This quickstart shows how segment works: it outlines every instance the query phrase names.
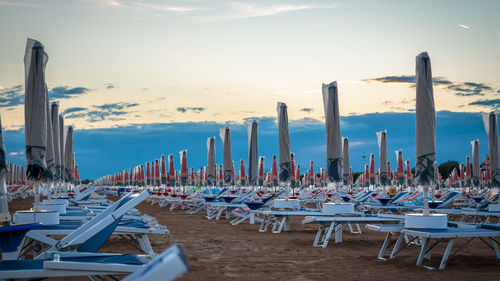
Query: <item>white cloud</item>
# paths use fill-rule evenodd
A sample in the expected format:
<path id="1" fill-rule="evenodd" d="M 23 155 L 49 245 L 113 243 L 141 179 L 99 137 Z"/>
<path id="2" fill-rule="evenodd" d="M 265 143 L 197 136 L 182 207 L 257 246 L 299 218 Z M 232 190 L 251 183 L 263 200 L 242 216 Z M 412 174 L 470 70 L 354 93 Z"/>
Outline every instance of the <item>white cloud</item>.
<path id="1" fill-rule="evenodd" d="M 227 14 L 210 18 L 210 20 L 222 20 L 237 19 L 258 17 L 275 15 L 289 12 L 305 10 L 316 9 L 325 9 L 334 8 L 337 6 L 331 5 L 305 4 L 269 4 L 263 5 L 252 2 L 230 2 L 226 5 L 228 5 L 231 10 L 232 11 Z"/>
<path id="2" fill-rule="evenodd" d="M 469 29 L 470 27 L 466 25 L 460 24 L 458 24 L 458 26 L 464 29 Z"/>

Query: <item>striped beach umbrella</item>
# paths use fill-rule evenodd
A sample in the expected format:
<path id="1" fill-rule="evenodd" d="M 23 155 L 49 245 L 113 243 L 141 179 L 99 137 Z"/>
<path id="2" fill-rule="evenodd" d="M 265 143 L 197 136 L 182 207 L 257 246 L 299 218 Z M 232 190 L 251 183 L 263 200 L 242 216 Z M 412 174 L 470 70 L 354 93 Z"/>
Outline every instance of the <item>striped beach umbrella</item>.
<path id="1" fill-rule="evenodd" d="M 408 159 L 406 162 L 406 172 L 407 186 L 412 186 L 413 182 L 413 178 L 411 170 L 410 162 Z"/>
<path id="2" fill-rule="evenodd" d="M 264 179 L 265 181 L 264 174 L 264 156 L 260 156 L 259 161 L 258 179 L 258 184 L 259 186 L 263 186 L 264 184 Z"/>
<path id="3" fill-rule="evenodd" d="M 277 187 L 278 185 L 278 179 L 277 162 L 277 158 L 275 154 L 273 154 L 272 159 L 271 179 L 271 184 L 273 187 Z"/>
<path id="4" fill-rule="evenodd" d="M 369 175 L 370 185 L 374 185 L 376 184 L 375 179 L 375 164 L 374 153 L 370 154 L 370 164 Z"/>
<path id="5" fill-rule="evenodd" d="M 185 187 L 188 183 L 188 178 L 189 174 L 187 166 L 187 150 L 183 150 L 179 152 L 180 154 L 181 167 L 180 174 L 180 181 L 181 185 Z"/>
<path id="6" fill-rule="evenodd" d="M 350 185 L 352 182 L 350 176 L 350 160 L 349 145 L 349 141 L 347 137 L 344 137 L 343 140 L 343 180 L 345 185 Z"/>
<path id="7" fill-rule="evenodd" d="M 296 173 L 295 164 L 294 153 L 291 153 L 290 156 L 290 187 L 295 188 L 296 186 Z"/>
<path id="8" fill-rule="evenodd" d="M 403 159 L 402 150 L 398 150 L 397 152 L 396 150 L 397 164 L 397 176 L 398 184 L 401 186 L 405 184 L 405 177 Z"/>
<path id="9" fill-rule="evenodd" d="M 247 179 L 245 171 L 244 161 L 242 158 L 240 161 L 240 186 L 244 186 L 243 187 L 247 185 Z"/>
<path id="10" fill-rule="evenodd" d="M 224 186 L 224 182 L 223 165 L 221 164 L 219 164 L 218 181 L 219 187 L 223 187 Z"/>
<path id="11" fill-rule="evenodd" d="M 166 162 L 165 157 L 163 154 L 161 157 L 161 185 L 166 185 L 167 183 L 167 179 Z"/>
<path id="12" fill-rule="evenodd" d="M 310 162 L 309 174 L 308 172 L 309 176 L 309 185 L 310 185 L 314 186 L 315 184 L 315 179 L 314 164 L 312 159 Z"/>
<path id="13" fill-rule="evenodd" d="M 301 187 L 301 176 L 300 165 L 297 165 L 295 180 L 296 178 L 296 187 Z"/>
<path id="14" fill-rule="evenodd" d="M 176 185 L 176 173 L 175 169 L 174 162 L 173 154 L 170 154 L 169 157 L 169 172 L 170 182 L 170 186 L 175 187 Z"/>

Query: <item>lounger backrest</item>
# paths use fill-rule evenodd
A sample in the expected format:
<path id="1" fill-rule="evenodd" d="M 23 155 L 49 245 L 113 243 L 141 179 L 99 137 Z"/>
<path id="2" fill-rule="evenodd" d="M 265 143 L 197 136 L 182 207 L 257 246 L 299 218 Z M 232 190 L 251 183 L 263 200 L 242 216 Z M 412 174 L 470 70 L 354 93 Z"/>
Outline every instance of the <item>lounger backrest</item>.
<path id="1" fill-rule="evenodd" d="M 114 231 L 122 216 L 132 209 L 149 196 L 149 192 L 145 191 L 139 194 L 134 194 L 130 193 L 126 195 L 109 207 L 87 222 L 82 225 L 60 241 L 56 246 L 56 250 L 62 251 L 67 250 L 76 250 L 82 252 L 95 252 L 101 248 Z"/>
<path id="2" fill-rule="evenodd" d="M 446 206 L 452 202 L 459 194 L 460 196 L 460 192 L 452 191 L 448 196 L 438 207 L 438 208 L 442 208 Z"/>
<path id="3" fill-rule="evenodd" d="M 281 191 L 267 198 L 262 201 L 263 205 L 263 206 L 269 204 L 270 202 L 278 197 L 286 191 L 282 190 Z"/>
<path id="4" fill-rule="evenodd" d="M 229 188 L 224 188 L 220 190 L 219 191 L 218 193 L 214 195 L 214 197 L 218 197 L 225 193 L 228 189 Z"/>
<path id="5" fill-rule="evenodd" d="M 74 201 L 78 201 L 87 200 L 91 195 L 94 191 L 98 189 L 98 186 L 92 186 L 94 187 L 90 187 L 80 193 L 76 194 L 73 199 Z"/>

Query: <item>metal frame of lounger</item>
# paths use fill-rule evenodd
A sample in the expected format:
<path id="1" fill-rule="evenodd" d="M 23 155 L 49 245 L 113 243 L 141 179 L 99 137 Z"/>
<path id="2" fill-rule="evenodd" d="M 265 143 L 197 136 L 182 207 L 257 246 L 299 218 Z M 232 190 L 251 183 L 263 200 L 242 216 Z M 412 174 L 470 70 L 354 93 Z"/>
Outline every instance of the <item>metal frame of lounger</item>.
<path id="1" fill-rule="evenodd" d="M 348 216 L 310 216 L 312 217 L 307 217 L 301 222 L 304 224 L 320 224 L 313 245 L 315 247 L 319 247 L 326 248 L 331 237 L 333 231 L 335 230 L 335 243 L 342 242 L 342 224 L 349 224 L 372 223 L 381 223 L 390 222 L 392 223 L 402 221 L 398 218 L 385 218 L 373 216 L 356 217 Z M 323 242 L 320 246 L 319 242 Z M 348 215 L 353 215 L 351 214 L 345 214 Z"/>
<path id="2" fill-rule="evenodd" d="M 201 210 L 207 207 L 207 203 L 210 203 L 205 200 L 204 201 L 197 205 L 195 204 L 189 209 L 185 212 L 188 214 L 195 214 Z M 222 196 L 222 195 L 228 191 L 228 188 L 221 188 L 214 196 L 213 194 L 214 200 L 216 200 Z"/>
<path id="3" fill-rule="evenodd" d="M 119 200 L 97 215 L 87 222 L 81 225 L 66 236 L 60 240 L 57 240 L 33 231 L 27 233 L 21 245 L 19 256 L 23 256 L 30 250 L 31 240 L 35 240 L 49 245 L 48 249 L 41 253 L 35 249 L 40 247 L 33 248 L 35 259 L 43 258 L 45 253 L 52 251 L 69 251 L 83 248 L 94 247 L 96 246 L 88 244 L 91 239 L 103 245 L 107 239 L 106 235 L 113 233 L 124 214 L 125 214 L 149 196 L 149 192 L 145 191 L 139 194 L 128 194 L 124 196 Z M 106 240 L 102 241 L 98 235 L 105 235 Z M 107 229 L 111 233 L 105 234 Z"/>
<path id="4" fill-rule="evenodd" d="M 417 260 L 416 265 L 421 267 L 424 258 L 430 259 L 431 250 L 440 242 L 448 242 L 440 263 L 439 269 L 444 269 L 449 258 L 454 244 L 454 240 L 458 238 L 470 238 L 452 254 L 455 255 L 469 243 L 476 238 L 480 240 L 493 250 L 497 258 L 500 259 L 500 252 L 498 246 L 498 242 L 495 238 L 500 236 L 500 227 L 496 225 L 495 229 L 487 228 L 492 226 L 484 225 L 484 226 L 472 224 L 457 224 L 452 222 L 452 225 L 457 225 L 461 227 L 449 227 L 445 229 L 408 229 L 401 225 L 366 225 L 368 229 L 381 232 L 387 232 L 387 234 L 379 254 L 379 259 L 384 259 L 385 252 L 393 243 L 394 246 L 389 259 L 394 259 L 399 252 L 416 240 L 421 242 L 416 244 L 421 246 Z M 396 240 L 391 243 L 391 236 L 396 235 Z M 490 245 L 482 238 L 489 238 Z M 405 238 L 409 236 L 414 237 L 410 240 Z M 432 269 L 432 267 L 424 266 L 427 268 Z M 403 240 L 407 241 L 403 245 Z M 434 243 L 430 243 L 434 240 Z"/>
<path id="5" fill-rule="evenodd" d="M 181 276 L 189 269 L 189 265 L 187 261 L 184 253 L 180 246 L 176 245 L 173 245 L 162 253 L 157 256 L 146 265 L 123 279 L 122 281 L 154 281 L 158 280 L 169 281 L 174 280 Z"/>
<path id="6" fill-rule="evenodd" d="M 232 213 L 237 217 L 230 222 L 232 226 L 238 225 L 248 219 L 249 219 L 250 224 L 254 224 L 256 222 L 254 221 L 261 222 L 262 222 L 262 219 L 255 216 L 256 215 L 258 210 L 264 208 L 268 206 L 275 200 L 284 194 L 285 194 L 285 190 L 282 190 L 268 198 L 264 199 L 263 204 L 256 210 L 251 210 L 246 211 L 245 212 L 243 208 L 236 208 L 239 209 L 241 213 L 239 215 L 235 212 Z"/>
<path id="7" fill-rule="evenodd" d="M 226 219 L 230 219 L 231 213 L 232 210 L 237 209 L 243 210 L 246 206 L 243 201 L 247 199 L 255 193 L 253 191 L 249 191 L 242 194 L 238 197 L 235 198 L 229 203 L 219 201 L 215 202 L 207 202 L 206 206 L 207 210 L 207 214 L 206 218 L 209 220 L 215 219 L 217 222 L 221 216 L 225 211 Z"/>

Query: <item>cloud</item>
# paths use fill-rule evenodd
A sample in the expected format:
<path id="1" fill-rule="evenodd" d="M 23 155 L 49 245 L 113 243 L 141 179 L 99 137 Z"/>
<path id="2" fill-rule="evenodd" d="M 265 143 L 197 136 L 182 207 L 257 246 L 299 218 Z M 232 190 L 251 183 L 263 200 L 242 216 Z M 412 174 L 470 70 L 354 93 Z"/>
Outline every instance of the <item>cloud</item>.
<path id="1" fill-rule="evenodd" d="M 79 107 L 72 107 L 67 109 L 60 113 L 64 115 L 76 112 L 84 111 L 88 109 L 87 108 Z"/>
<path id="2" fill-rule="evenodd" d="M 499 108 L 500 106 L 500 99 L 492 99 L 488 100 L 479 100 L 469 103 L 469 105 L 476 105 L 480 106 L 489 107 L 494 108 L 492 109 Z"/>
<path id="3" fill-rule="evenodd" d="M 194 113 L 200 113 L 206 110 L 206 108 L 202 107 L 177 107 L 177 109 L 176 109 L 178 112 L 185 113 L 188 111 L 190 111 Z"/>
<path id="4" fill-rule="evenodd" d="M 470 27 L 466 25 L 460 24 L 458 24 L 458 26 L 464 29 L 470 29 Z"/>
<path id="5" fill-rule="evenodd" d="M 304 108 L 300 109 L 300 111 L 306 112 L 309 113 L 310 113 L 315 109 L 311 108 Z"/>
<path id="6" fill-rule="evenodd" d="M 116 86 L 112 83 L 107 83 L 103 85 L 105 86 L 105 88 L 109 90 L 116 88 L 118 87 Z"/>
<path id="7" fill-rule="evenodd" d="M 489 92 L 493 92 L 494 89 L 484 83 L 464 82 L 455 82 L 451 80 L 447 79 L 443 77 L 433 77 L 433 84 L 436 86 L 440 86 L 446 91 L 453 92 L 454 95 L 459 96 L 481 96 Z M 385 76 L 377 78 L 363 79 L 362 81 L 370 83 L 375 82 L 391 84 L 398 83 L 410 84 L 410 87 L 415 87 L 416 80 L 415 75 L 402 75 L 398 76 Z"/>
<path id="8" fill-rule="evenodd" d="M 9 107 L 24 104 L 24 93 L 23 86 L 21 85 L 16 85 L 9 88 L 4 88 L 0 90 L 0 107 Z"/>
<path id="9" fill-rule="evenodd" d="M 25 3 L 18 1 L 12 1 L 4 0 L 0 0 L 0 7 L 32 7 L 36 6 L 36 5 L 29 3 Z"/>
<path id="10" fill-rule="evenodd" d="M 145 14 L 143 13 L 148 12 L 174 12 L 178 13 L 195 11 L 200 9 L 199 7 L 191 6 L 172 5 L 158 4 L 152 3 L 149 1 L 141 1 L 119 0 L 88 0 L 87 2 L 100 6 L 100 7 L 111 8 L 125 9 L 133 12 Z"/>
<path id="11" fill-rule="evenodd" d="M 138 103 L 134 103 L 118 102 L 119 103 L 114 103 L 99 105 L 94 105 L 90 108 L 76 107 L 66 109 L 63 113 L 66 113 L 65 118 L 70 119 L 85 118 L 89 122 L 93 123 L 102 121 L 107 120 L 116 121 L 125 120 L 124 116 L 131 112 L 125 110 L 138 106 Z"/>
<path id="12" fill-rule="evenodd" d="M 67 86 L 58 86 L 60 87 L 55 87 L 51 89 L 48 93 L 50 99 L 63 99 L 70 98 L 84 94 L 90 91 L 90 89 L 83 87 L 75 87 L 71 88 Z"/>
<path id="13" fill-rule="evenodd" d="M 259 4 L 252 2 L 230 2 L 227 4 L 231 10 L 228 14 L 227 14 L 210 18 L 210 20 L 225 20 L 236 19 L 251 18 L 276 15 L 285 13 L 304 10 L 319 9 L 324 9 L 335 8 L 335 5 L 302 4 Z"/>

